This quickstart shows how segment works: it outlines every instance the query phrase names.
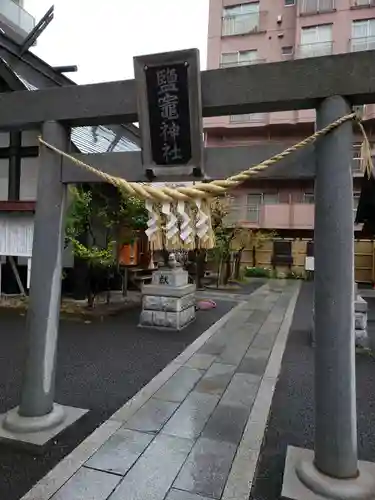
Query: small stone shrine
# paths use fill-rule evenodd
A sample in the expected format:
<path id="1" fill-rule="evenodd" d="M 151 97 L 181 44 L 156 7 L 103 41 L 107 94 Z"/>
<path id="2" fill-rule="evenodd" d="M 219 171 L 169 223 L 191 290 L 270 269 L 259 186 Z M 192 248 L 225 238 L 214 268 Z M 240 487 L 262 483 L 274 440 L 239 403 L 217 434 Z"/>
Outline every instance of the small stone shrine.
<path id="1" fill-rule="evenodd" d="M 188 283 L 188 272 L 182 269 L 181 265 L 177 262 L 174 254 L 169 254 L 168 266 L 163 266 L 153 273 L 152 282 L 150 285 L 143 285 L 142 290 L 142 309 L 139 326 L 178 331 L 184 328 L 195 319 L 196 314 L 195 305 L 195 295 L 196 285 Z"/>

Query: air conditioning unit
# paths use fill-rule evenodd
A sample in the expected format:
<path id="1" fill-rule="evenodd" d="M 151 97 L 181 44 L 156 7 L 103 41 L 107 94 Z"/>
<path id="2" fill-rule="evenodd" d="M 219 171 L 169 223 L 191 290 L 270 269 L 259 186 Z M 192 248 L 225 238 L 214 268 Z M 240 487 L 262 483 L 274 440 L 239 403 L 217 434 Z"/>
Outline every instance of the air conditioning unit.
<path id="1" fill-rule="evenodd" d="M 282 23 L 282 15 L 278 15 L 277 18 L 277 23 L 280 24 Z"/>

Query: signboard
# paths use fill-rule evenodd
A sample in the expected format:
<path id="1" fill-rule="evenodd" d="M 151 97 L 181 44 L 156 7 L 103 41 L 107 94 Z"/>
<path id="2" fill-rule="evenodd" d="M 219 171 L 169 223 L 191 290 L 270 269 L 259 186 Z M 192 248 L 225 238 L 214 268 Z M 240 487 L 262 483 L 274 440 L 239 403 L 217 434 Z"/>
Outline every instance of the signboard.
<path id="1" fill-rule="evenodd" d="M 137 86 L 138 110 L 142 142 L 142 156 L 145 169 L 154 176 L 173 176 L 186 174 L 198 176 L 202 176 L 203 138 L 199 60 L 199 51 L 194 49 L 169 53 L 138 57 L 134 58 L 135 74 Z"/>
<path id="2" fill-rule="evenodd" d="M 150 135 L 152 156 L 156 165 L 187 165 L 192 158 L 191 137 L 189 110 L 188 69 L 185 64 L 177 64 L 173 66 L 150 67 L 146 71 L 147 94 L 149 106 Z"/>
<path id="3" fill-rule="evenodd" d="M 315 267 L 315 258 L 310 256 L 305 258 L 305 270 L 308 271 L 314 271 Z"/>
<path id="4" fill-rule="evenodd" d="M 4 215 L 0 215 L 0 255 L 6 256 L 25 257 L 32 257 L 32 250 L 34 226 L 34 222 L 33 217 L 25 216 L 15 216 L 3 214 Z"/>

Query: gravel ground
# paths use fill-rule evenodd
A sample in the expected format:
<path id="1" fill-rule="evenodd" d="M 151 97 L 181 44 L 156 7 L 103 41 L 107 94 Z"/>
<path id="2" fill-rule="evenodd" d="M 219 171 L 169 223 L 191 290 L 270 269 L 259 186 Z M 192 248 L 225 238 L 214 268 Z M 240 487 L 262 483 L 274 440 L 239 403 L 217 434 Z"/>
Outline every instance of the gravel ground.
<path id="1" fill-rule="evenodd" d="M 289 338 L 283 360 L 280 376 L 273 399 L 267 431 L 261 452 L 261 456 L 256 479 L 250 497 L 255 500 L 275 500 L 280 498 L 287 445 L 291 445 L 313 449 L 314 418 L 313 405 L 313 351 L 309 341 L 309 330 L 311 319 L 313 287 L 312 283 L 304 283 L 297 304 Z M 375 419 L 375 360 L 367 355 L 359 354 L 356 359 L 357 365 L 357 393 L 359 458 L 364 460 L 375 461 L 375 434 L 373 430 Z M 369 328 L 375 328 L 375 299 L 369 299 L 370 317 Z"/>
<path id="2" fill-rule="evenodd" d="M 61 434 L 43 455 L 33 455 L 23 450 L 18 451 L 6 444 L 0 444 L 0 500 L 19 500 L 30 488 L 97 427 L 146 384 L 210 326 L 237 304 L 227 301 L 218 301 L 216 309 L 198 312 L 196 321 L 180 333 L 161 332 L 137 328 L 139 309 L 127 311 L 115 317 L 108 317 L 102 322 L 98 320 L 88 323 L 73 321 L 61 321 L 56 391 L 56 401 L 62 404 L 91 409 L 88 414 Z M 15 313 L 0 312 L 0 413 L 18 405 L 21 379 L 25 317 Z"/>

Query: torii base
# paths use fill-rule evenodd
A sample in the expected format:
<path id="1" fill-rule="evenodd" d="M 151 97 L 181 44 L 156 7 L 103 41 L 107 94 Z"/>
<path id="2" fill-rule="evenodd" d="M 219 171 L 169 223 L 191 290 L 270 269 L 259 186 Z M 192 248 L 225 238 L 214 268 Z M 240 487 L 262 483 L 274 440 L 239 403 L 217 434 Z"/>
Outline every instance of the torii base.
<path id="1" fill-rule="evenodd" d="M 314 452 L 310 450 L 288 446 L 284 474 L 283 484 L 281 498 L 293 500 L 325 500 L 329 499 L 336 500 L 368 500 L 375 499 L 375 464 L 362 461 L 358 463 L 359 473 L 357 478 L 353 479 L 336 479 L 327 476 L 318 471 L 314 465 Z"/>
<path id="2" fill-rule="evenodd" d="M 48 445 L 49 441 L 78 420 L 89 411 L 88 410 L 66 406 L 62 406 L 55 404 L 52 412 L 44 416 L 38 417 L 23 417 L 19 415 L 17 407 L 7 413 L 0 415 L 0 441 L 19 446 L 41 449 Z"/>

